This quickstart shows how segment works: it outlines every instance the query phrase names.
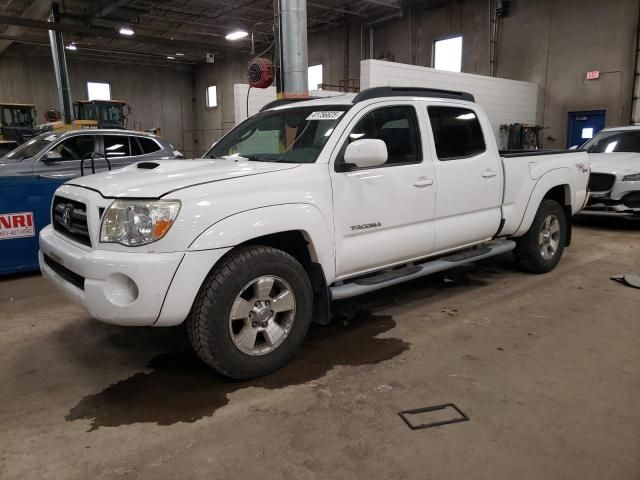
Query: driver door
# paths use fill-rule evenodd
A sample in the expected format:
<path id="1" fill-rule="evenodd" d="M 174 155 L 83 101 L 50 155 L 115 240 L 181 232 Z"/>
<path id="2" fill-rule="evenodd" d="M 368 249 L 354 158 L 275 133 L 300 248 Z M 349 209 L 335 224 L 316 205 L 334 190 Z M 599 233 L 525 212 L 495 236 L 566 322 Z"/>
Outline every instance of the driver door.
<path id="1" fill-rule="evenodd" d="M 83 158 L 92 153 L 96 152 L 97 143 L 95 135 L 90 135 L 75 135 L 67 138 L 58 143 L 44 153 L 34 165 L 34 174 L 43 178 L 54 179 L 58 179 L 63 181 L 80 176 L 81 172 L 80 165 Z M 85 174 L 91 173 L 90 162 L 88 159 L 85 163 Z M 46 158 L 49 151 L 57 154 L 58 158 L 49 160 Z"/>
<path id="2" fill-rule="evenodd" d="M 374 105 L 367 108 L 351 122 L 342 139 L 341 149 L 330 172 L 333 192 L 334 218 L 336 245 L 336 272 L 339 279 L 428 256 L 434 249 L 435 233 L 433 221 L 435 205 L 435 174 L 430 151 L 422 142 L 426 131 L 426 116 L 411 102 L 403 101 L 380 107 Z M 372 168 L 346 168 L 342 157 L 349 142 L 365 138 L 382 139 L 387 146 L 388 158 L 385 164 Z"/>

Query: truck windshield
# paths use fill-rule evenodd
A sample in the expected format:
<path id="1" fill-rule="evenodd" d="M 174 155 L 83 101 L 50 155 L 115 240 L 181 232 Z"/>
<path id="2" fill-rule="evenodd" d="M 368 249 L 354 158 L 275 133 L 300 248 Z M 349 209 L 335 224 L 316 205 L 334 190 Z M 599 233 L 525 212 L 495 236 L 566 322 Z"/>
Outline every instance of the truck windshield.
<path id="1" fill-rule="evenodd" d="M 206 153 L 203 158 L 242 158 L 253 161 L 297 163 L 314 163 L 337 124 L 349 107 L 348 105 L 323 105 L 319 106 L 289 108 L 259 113 L 240 124 L 225 136 Z"/>
<path id="2" fill-rule="evenodd" d="M 50 133 L 46 133 L 28 141 L 9 153 L 3 158 L 18 160 L 22 160 L 33 157 L 53 142 L 59 138 L 59 135 Z"/>
<path id="3" fill-rule="evenodd" d="M 640 130 L 620 130 L 616 131 L 604 131 L 600 132 L 582 146 L 582 150 L 586 150 L 590 153 L 602 153 L 625 152 L 635 152 L 640 153 Z"/>

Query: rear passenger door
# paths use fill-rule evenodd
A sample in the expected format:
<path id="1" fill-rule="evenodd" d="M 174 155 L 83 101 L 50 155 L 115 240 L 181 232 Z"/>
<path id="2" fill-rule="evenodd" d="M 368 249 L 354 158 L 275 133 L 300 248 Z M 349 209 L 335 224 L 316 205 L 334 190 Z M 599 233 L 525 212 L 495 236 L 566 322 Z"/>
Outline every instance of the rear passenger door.
<path id="1" fill-rule="evenodd" d="M 493 238 L 501 222 L 502 169 L 499 156 L 492 138 L 493 132 L 487 119 L 479 110 L 471 106 L 450 105 L 443 103 L 427 107 L 433 141 L 432 145 L 437 183 L 435 218 L 436 239 L 435 251 L 443 251 Z"/>
<path id="2" fill-rule="evenodd" d="M 131 153 L 130 136 L 126 135 L 112 134 L 110 135 L 102 135 L 102 152 L 110 162 L 112 169 L 122 168 L 138 160 L 132 157 Z M 106 167 L 105 162 L 102 160 L 96 160 L 96 165 L 100 162 L 102 172 Z"/>

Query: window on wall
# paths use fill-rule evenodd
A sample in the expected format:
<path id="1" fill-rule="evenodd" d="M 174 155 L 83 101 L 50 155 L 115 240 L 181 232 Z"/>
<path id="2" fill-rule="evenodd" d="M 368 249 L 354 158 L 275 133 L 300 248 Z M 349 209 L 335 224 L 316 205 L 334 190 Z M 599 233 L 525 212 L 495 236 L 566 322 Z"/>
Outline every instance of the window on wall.
<path id="1" fill-rule="evenodd" d="M 111 89 L 109 83 L 93 82 L 87 82 L 88 100 L 111 100 Z"/>
<path id="2" fill-rule="evenodd" d="M 206 90 L 206 106 L 209 108 L 213 108 L 218 106 L 217 95 L 217 87 L 214 85 L 210 86 L 208 86 Z"/>
<path id="3" fill-rule="evenodd" d="M 450 38 L 434 41 L 434 56 L 433 67 L 436 69 L 457 72 L 461 72 L 462 64 L 462 36 L 458 36 Z"/>
<path id="4" fill-rule="evenodd" d="M 308 91 L 321 89 L 321 86 L 323 82 L 323 67 L 322 63 L 317 65 L 309 66 L 308 69 Z"/>

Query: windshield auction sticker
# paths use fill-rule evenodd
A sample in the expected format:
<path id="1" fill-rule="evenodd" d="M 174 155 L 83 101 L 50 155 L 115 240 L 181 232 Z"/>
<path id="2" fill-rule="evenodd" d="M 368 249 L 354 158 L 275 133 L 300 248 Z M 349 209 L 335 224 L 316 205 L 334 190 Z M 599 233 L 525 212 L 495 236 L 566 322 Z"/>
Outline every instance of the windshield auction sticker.
<path id="1" fill-rule="evenodd" d="M 340 118 L 344 113 L 343 111 L 317 111 L 311 113 L 306 119 L 307 121 L 318 120 L 336 120 Z"/>
<path id="2" fill-rule="evenodd" d="M 35 235 L 35 230 L 33 212 L 22 212 L 20 213 L 14 213 L 0 214 L 0 240 L 4 240 L 36 236 Z"/>

